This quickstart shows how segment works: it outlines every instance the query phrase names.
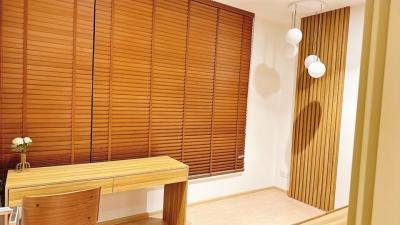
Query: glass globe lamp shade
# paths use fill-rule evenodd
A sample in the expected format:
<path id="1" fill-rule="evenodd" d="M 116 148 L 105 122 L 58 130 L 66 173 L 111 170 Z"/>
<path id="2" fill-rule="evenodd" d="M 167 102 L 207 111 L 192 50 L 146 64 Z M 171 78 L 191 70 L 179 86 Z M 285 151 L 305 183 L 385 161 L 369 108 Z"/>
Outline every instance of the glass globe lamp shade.
<path id="1" fill-rule="evenodd" d="M 326 68 L 324 64 L 322 62 L 318 61 L 317 62 L 311 63 L 308 68 L 308 72 L 310 76 L 314 78 L 318 78 L 322 77 L 325 73 L 326 72 Z"/>
<path id="2" fill-rule="evenodd" d="M 290 44 L 286 44 L 284 51 L 284 53 L 285 57 L 291 59 L 289 58 L 293 58 L 296 57 L 299 51 L 298 47 L 296 45 Z"/>
<path id="3" fill-rule="evenodd" d="M 319 57 L 315 55 L 310 55 L 306 57 L 304 63 L 305 67 L 308 69 L 311 64 L 315 62 L 319 61 Z"/>
<path id="4" fill-rule="evenodd" d="M 285 38 L 288 43 L 294 45 L 296 45 L 300 43 L 302 39 L 302 31 L 300 29 L 296 28 L 292 28 L 286 33 L 286 37 Z"/>

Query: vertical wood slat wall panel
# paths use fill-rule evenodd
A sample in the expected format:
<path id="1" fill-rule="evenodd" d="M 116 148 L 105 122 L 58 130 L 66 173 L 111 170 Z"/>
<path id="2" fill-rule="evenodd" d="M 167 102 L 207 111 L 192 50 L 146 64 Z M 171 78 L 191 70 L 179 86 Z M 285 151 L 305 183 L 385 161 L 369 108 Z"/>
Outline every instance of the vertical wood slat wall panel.
<path id="1" fill-rule="evenodd" d="M 19 0 L 15 1 L 3 0 L 2 4 L 1 37 L 1 152 L 1 168 L 5 169 L 15 165 L 18 156 L 9 152 L 10 140 L 17 136 L 31 136 L 35 141 L 28 154 L 28 160 L 35 166 L 102 161 L 161 155 L 169 155 L 191 165 L 191 175 L 210 174 L 243 169 L 244 137 L 252 26 L 252 18 L 245 12 L 206 1 L 184 0 L 96 0 L 96 7 L 93 0 L 37 1 Z"/>
<path id="2" fill-rule="evenodd" d="M 289 191 L 289 196 L 324 210 L 332 210 L 334 206 L 338 149 L 344 76 L 350 8 L 349 7 L 301 19 L 304 38 L 300 46 L 296 94 L 295 115 L 292 149 L 291 169 Z M 313 53 L 319 55 L 327 68 L 325 76 L 319 79 L 310 78 L 303 62 L 306 57 Z"/>

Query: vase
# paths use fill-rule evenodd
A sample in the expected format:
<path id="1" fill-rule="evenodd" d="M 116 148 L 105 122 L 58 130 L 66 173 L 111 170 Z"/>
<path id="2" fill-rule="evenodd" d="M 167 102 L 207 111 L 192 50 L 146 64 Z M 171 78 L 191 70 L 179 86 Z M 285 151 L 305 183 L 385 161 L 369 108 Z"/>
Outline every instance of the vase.
<path id="1" fill-rule="evenodd" d="M 21 152 L 20 155 L 20 164 L 19 162 L 16 166 L 16 170 L 17 172 L 21 172 L 25 170 L 30 168 L 30 163 L 26 161 L 26 152 Z"/>

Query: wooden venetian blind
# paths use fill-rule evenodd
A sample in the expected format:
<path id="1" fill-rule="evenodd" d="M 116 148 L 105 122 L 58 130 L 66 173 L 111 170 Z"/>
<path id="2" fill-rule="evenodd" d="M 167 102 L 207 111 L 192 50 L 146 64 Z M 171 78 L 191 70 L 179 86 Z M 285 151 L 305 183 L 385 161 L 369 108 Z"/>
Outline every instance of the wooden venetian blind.
<path id="1" fill-rule="evenodd" d="M 237 104 L 238 108 L 237 117 L 237 121 L 236 146 L 236 154 L 237 156 L 235 164 L 235 169 L 244 169 L 244 158 L 245 136 L 246 121 L 247 105 L 248 89 L 249 81 L 250 61 L 251 53 L 252 35 L 253 27 L 253 18 L 248 17 L 244 17 L 243 21 L 242 40 L 242 44 L 241 63 L 238 92 L 238 100 Z"/>
<path id="2" fill-rule="evenodd" d="M 11 159 L 15 156 L 9 153 L 10 140 L 17 136 L 31 136 L 34 142 L 27 159 L 35 166 L 113 160 L 164 155 L 169 155 L 190 165 L 192 175 L 205 175 L 243 170 L 243 162 L 247 93 L 253 14 L 218 3 L 206 0 L 75 0 L 50 1 L 4 0 L 2 4 L 1 37 L 1 130 L 2 168 L 8 168 L 16 164 Z"/>
<path id="3" fill-rule="evenodd" d="M 108 160 L 111 153 L 111 148 L 110 144 L 111 134 L 110 102 L 111 94 L 110 83 L 111 73 L 111 40 L 112 8 L 112 0 L 96 0 L 96 13 L 94 42 L 93 65 L 93 75 L 92 79 L 93 83 L 92 104 L 92 129 L 91 158 L 92 162 Z"/>
<path id="4" fill-rule="evenodd" d="M 185 82 L 186 44 L 187 40 L 186 36 L 187 32 L 188 0 L 155 0 L 154 16 L 152 66 L 151 93 L 151 123 L 149 128 L 150 132 L 150 156 L 168 155 L 177 159 L 181 159 L 182 149 L 183 110 Z"/>
<path id="5" fill-rule="evenodd" d="M 212 169 L 213 172 L 235 170 L 235 163 L 237 159 L 236 150 L 237 123 L 238 107 L 238 100 L 239 84 L 241 64 L 242 40 L 243 16 L 224 10 L 219 10 L 219 20 L 217 33 L 216 57 L 213 108 L 212 133 L 211 149 L 212 153 L 211 157 Z"/>
<path id="6" fill-rule="evenodd" d="M 0 90 L 1 96 L 0 101 L 1 119 L 0 124 L 1 140 L 1 164 L 2 174 L 4 174 L 4 170 L 14 165 L 13 154 L 11 154 L 9 150 L 10 142 L 14 137 L 21 135 L 23 125 L 22 100 L 23 102 L 24 53 L 24 0 L 3 0 L 1 3 L 1 17 L 0 21 L 1 25 L 1 59 L 1 66 L 0 64 L 1 74 L 0 80 L 1 86 Z"/>
<path id="7" fill-rule="evenodd" d="M 211 172 L 211 151 L 210 146 L 211 142 L 213 106 L 213 89 L 215 70 L 215 54 L 217 30 L 216 30 L 218 18 L 218 9 L 210 6 L 195 2 L 191 2 L 188 35 L 188 45 L 186 67 L 187 65 L 186 76 L 185 93 L 184 116 L 185 116 L 183 130 L 184 137 L 183 142 L 183 161 L 189 165 L 191 174 L 205 174 Z"/>
<path id="8" fill-rule="evenodd" d="M 94 59 L 93 126 L 92 161 L 98 161 L 150 156 L 169 155 L 190 165 L 192 175 L 207 174 L 243 170 L 244 142 L 248 79 L 252 28 L 252 17 L 218 7 L 207 1 L 167 0 L 118 1 L 108 0 L 98 0 L 96 10 L 96 23 Z"/>
<path id="9" fill-rule="evenodd" d="M 125 0 L 121 1 L 113 1 L 112 11 L 111 56 L 111 85 L 111 100 L 110 104 L 111 110 L 111 144 L 111 159 L 121 159 L 143 157 L 148 156 L 149 131 L 148 132 L 150 112 L 150 92 L 151 88 L 150 83 L 152 39 L 153 9 L 153 2 L 149 0 L 137 1 Z"/>
<path id="10" fill-rule="evenodd" d="M 30 162 L 34 165 L 50 165 L 89 161 L 90 123 L 91 70 L 92 26 L 93 5 L 92 1 L 56 1 L 49 5 L 46 1 L 27 1 L 26 30 L 26 44 L 24 100 L 23 111 L 24 121 L 23 134 L 34 139 L 35 143 L 30 150 Z"/>
<path id="11" fill-rule="evenodd" d="M 301 25 L 304 37 L 300 47 L 298 67 L 295 113 L 295 117 L 293 137 L 289 196 L 324 210 L 328 211 L 333 209 L 335 200 L 336 176 L 341 113 L 343 88 L 350 8 L 345 8 L 313 16 L 304 18 Z M 319 79 L 311 78 L 304 67 L 304 58 L 313 53 L 317 53 L 328 68 L 325 76 Z"/>
<path id="12" fill-rule="evenodd" d="M 28 153 L 29 161 L 33 166 L 63 164 L 89 161 L 90 126 L 91 66 L 93 10 L 93 2 L 89 0 L 81 1 L 67 0 L 65 1 L 55 1 L 50 4 L 46 1 L 2 1 L 2 41 L 1 46 L 2 56 L 1 89 L 2 126 L 1 130 L 2 138 L 2 159 L 5 164 L 9 163 L 9 147 L 12 138 L 19 136 L 29 136 L 36 141 Z M 4 169 L 9 166 L 4 164 Z"/>

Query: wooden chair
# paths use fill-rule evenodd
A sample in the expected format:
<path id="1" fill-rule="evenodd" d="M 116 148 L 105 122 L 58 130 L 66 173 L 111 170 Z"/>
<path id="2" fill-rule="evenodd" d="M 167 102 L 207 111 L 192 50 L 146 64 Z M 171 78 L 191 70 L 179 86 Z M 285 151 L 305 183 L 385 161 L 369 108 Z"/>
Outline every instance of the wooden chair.
<path id="1" fill-rule="evenodd" d="M 100 188 L 94 189 L 55 195 L 41 196 L 28 196 L 23 198 L 22 209 L 22 225 L 96 225 L 98 218 L 99 203 L 100 197 Z"/>

